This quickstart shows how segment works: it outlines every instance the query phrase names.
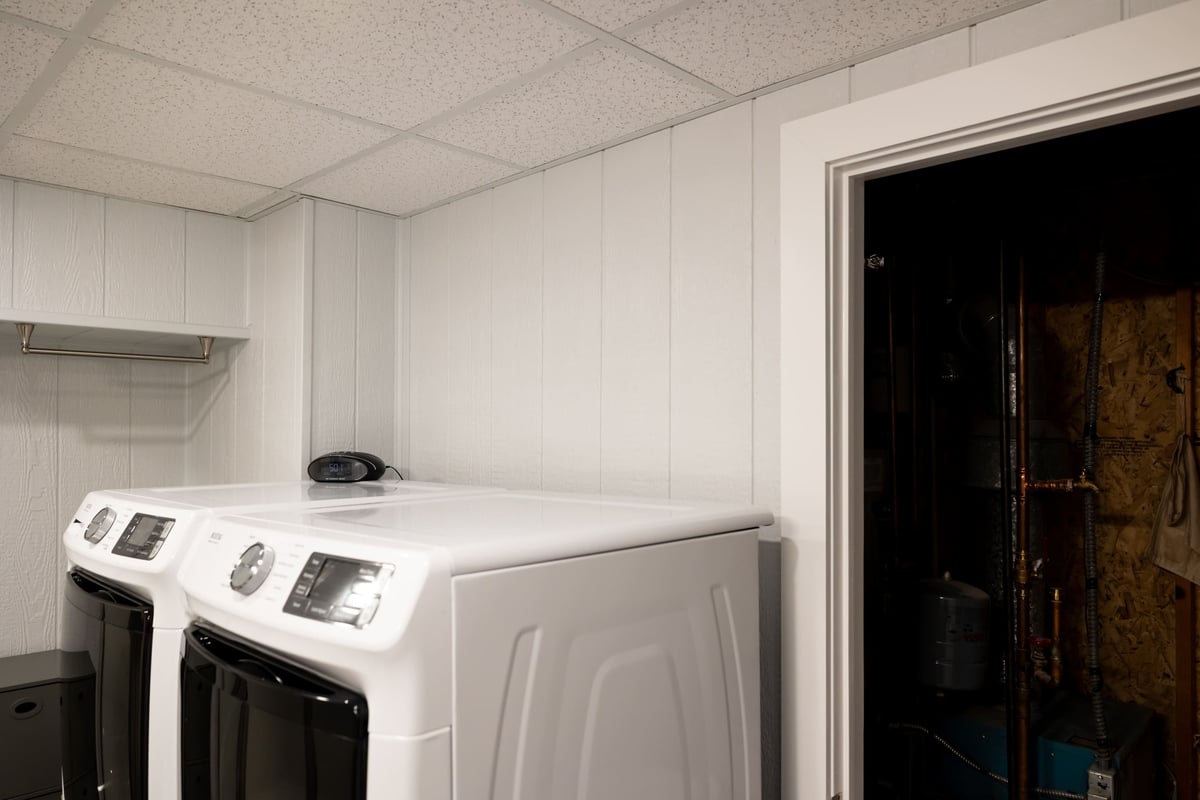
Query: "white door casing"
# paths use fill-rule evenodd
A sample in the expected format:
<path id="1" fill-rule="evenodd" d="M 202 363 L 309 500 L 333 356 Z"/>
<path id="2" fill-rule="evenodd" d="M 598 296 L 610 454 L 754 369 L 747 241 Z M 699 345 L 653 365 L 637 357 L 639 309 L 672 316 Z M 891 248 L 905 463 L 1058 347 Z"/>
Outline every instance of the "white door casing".
<path id="1" fill-rule="evenodd" d="M 782 743 L 783 796 L 788 800 L 859 800 L 862 796 L 862 628 L 861 593 L 862 513 L 862 345 L 863 184 L 864 180 L 1200 104 L 1200 0 L 1191 1 L 783 125 L 781 136 L 781 466 L 783 722 Z"/>

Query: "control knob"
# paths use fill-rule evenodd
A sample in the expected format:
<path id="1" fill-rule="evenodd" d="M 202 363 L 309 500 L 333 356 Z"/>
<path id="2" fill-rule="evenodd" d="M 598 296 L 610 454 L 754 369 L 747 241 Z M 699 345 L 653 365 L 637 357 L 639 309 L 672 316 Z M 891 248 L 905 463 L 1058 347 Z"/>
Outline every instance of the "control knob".
<path id="1" fill-rule="evenodd" d="M 116 511 L 110 507 L 104 507 L 95 514 L 85 530 L 84 535 L 86 541 L 93 543 L 98 542 L 104 538 L 111 528 L 117 516 Z"/>
<path id="2" fill-rule="evenodd" d="M 273 565 L 274 559 L 274 552 L 272 548 L 261 543 L 255 543 L 245 550 L 230 575 L 230 587 L 244 595 L 250 595 L 258 589 L 266 579 Z"/>

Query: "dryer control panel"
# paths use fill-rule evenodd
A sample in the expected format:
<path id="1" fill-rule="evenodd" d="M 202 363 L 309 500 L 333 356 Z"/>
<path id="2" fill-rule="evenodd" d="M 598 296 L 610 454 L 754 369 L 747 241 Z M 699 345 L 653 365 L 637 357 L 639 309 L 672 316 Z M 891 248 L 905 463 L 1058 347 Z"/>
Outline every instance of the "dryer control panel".
<path id="1" fill-rule="evenodd" d="M 322 553 L 312 553 L 293 586 L 284 608 L 286 613 L 313 619 L 346 624 L 362 627 L 370 622 L 378 608 L 383 589 L 394 568 L 391 564 L 345 559 Z"/>

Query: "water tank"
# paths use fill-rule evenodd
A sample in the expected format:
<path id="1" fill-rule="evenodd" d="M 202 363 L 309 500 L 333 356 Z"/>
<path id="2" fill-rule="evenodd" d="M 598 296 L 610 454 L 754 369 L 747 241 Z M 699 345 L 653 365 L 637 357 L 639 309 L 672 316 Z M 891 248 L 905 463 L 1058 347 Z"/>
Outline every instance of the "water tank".
<path id="1" fill-rule="evenodd" d="M 922 581 L 919 587 L 919 680 L 931 688 L 954 691 L 974 691 L 983 688 L 986 679 L 989 635 L 990 597 L 974 586 L 947 578 Z"/>

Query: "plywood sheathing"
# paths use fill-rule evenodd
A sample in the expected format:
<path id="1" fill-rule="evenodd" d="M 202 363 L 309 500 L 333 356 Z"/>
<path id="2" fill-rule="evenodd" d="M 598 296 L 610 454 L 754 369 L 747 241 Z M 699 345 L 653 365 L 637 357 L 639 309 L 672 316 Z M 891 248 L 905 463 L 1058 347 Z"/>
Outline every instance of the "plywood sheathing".
<path id="1" fill-rule="evenodd" d="M 1108 695 L 1116 700 L 1138 702 L 1164 716 L 1168 735 L 1173 727 L 1175 692 L 1174 576 L 1151 564 L 1146 557 L 1155 512 L 1179 430 L 1175 396 L 1165 385 L 1165 372 L 1179 364 L 1175 351 L 1175 294 L 1166 293 L 1112 297 L 1105 302 L 1098 421 L 1097 482 L 1101 487 L 1097 532 L 1101 631 L 1101 659 Z M 1053 412 L 1074 443 L 1081 441 L 1084 416 L 1084 383 L 1092 305 L 1090 300 L 1048 307 L 1046 311 L 1047 341 L 1055 361 L 1048 371 L 1059 385 L 1052 395 Z M 1086 689 L 1082 523 L 1078 511 L 1063 514 L 1064 528 L 1054 550 L 1060 562 L 1047 567 L 1051 576 L 1063 581 L 1066 592 L 1063 625 L 1067 675 L 1077 689 Z M 1170 740 L 1164 752 L 1173 753 Z"/>

